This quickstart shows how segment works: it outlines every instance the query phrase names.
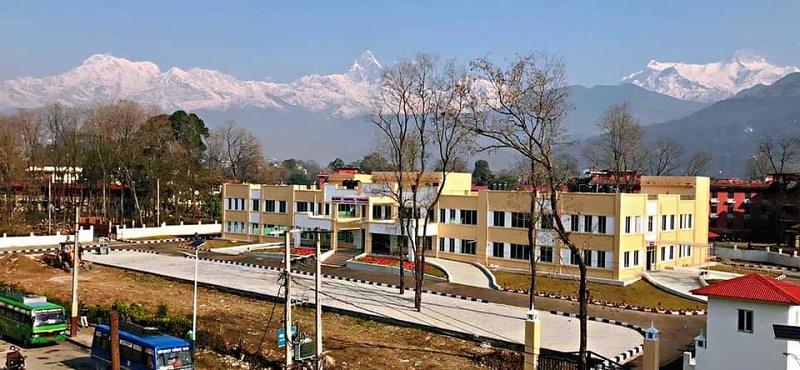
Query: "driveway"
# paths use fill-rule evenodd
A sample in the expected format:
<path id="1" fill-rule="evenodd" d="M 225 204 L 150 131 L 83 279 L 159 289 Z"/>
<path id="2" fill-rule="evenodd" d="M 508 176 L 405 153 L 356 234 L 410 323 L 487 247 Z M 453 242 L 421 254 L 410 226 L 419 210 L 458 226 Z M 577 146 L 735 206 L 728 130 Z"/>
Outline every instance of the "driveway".
<path id="1" fill-rule="evenodd" d="M 487 275 L 492 273 L 487 270 L 484 270 L 472 264 L 444 259 L 425 257 L 426 262 L 430 263 L 439 267 L 447 273 L 450 282 L 458 284 L 482 288 L 494 289 L 493 282 Z"/>

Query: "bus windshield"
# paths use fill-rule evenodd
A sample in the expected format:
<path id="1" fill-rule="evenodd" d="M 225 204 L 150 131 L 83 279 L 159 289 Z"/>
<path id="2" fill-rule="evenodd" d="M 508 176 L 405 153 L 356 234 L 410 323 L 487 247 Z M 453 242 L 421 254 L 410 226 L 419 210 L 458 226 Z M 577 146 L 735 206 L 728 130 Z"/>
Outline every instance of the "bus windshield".
<path id="1" fill-rule="evenodd" d="M 50 325 L 61 324 L 65 323 L 64 317 L 63 310 L 57 309 L 59 310 L 51 310 L 34 312 L 34 326 L 41 326 Z"/>
<path id="2" fill-rule="evenodd" d="M 158 351 L 158 363 L 159 369 L 167 370 L 168 369 L 193 369 L 193 359 L 190 350 L 186 347 L 178 347 L 173 349 L 161 350 Z"/>

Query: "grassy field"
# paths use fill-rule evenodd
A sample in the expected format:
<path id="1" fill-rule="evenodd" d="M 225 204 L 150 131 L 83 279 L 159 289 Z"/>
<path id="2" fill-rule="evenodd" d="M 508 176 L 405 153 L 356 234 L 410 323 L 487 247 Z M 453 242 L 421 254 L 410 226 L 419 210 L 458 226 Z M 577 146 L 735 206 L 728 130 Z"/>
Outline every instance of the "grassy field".
<path id="1" fill-rule="evenodd" d="M 207 240 L 203 247 L 212 249 L 219 248 L 231 247 L 241 245 L 244 243 L 232 240 L 218 239 Z"/>
<path id="2" fill-rule="evenodd" d="M 700 309 L 705 308 L 703 304 L 674 295 L 660 289 L 646 281 L 642 280 L 625 287 L 588 282 L 589 298 L 646 307 L 678 310 L 683 309 Z M 576 297 L 578 296 L 578 281 L 560 279 L 542 276 L 537 276 L 536 282 L 537 286 L 537 292 L 566 295 Z M 530 284 L 530 275 L 498 271 L 493 271 L 499 285 L 504 288 L 523 289 L 528 289 Z"/>
<path id="3" fill-rule="evenodd" d="M 707 268 L 714 271 L 733 273 L 745 275 L 755 273 L 767 276 L 774 277 L 779 276 L 780 273 L 767 270 L 756 270 L 736 267 L 732 266 L 724 265 L 715 265 Z"/>
<path id="4" fill-rule="evenodd" d="M 421 330 L 397 327 L 331 313 L 323 313 L 324 346 L 336 363 L 330 370 L 341 369 L 487 369 L 486 359 L 497 359 L 509 365 L 503 369 L 522 368 L 522 358 L 518 353 L 482 348 L 477 343 L 429 333 Z M 282 305 L 246 298 L 200 287 L 198 294 L 198 329 L 213 331 L 232 344 L 242 339 L 249 351 L 259 351 L 270 359 L 281 360 L 284 352 L 277 347 L 275 332 L 281 324 Z M 190 316 L 192 308 L 192 285 L 165 279 L 155 276 L 95 265 L 93 270 L 80 273 L 80 298 L 89 307 L 100 305 L 106 307 L 115 302 L 137 303 L 149 312 L 156 312 L 160 305 L 167 305 L 170 315 Z M 1 282 L 16 284 L 25 290 L 67 302 L 70 298 L 71 275 L 43 265 L 27 256 L 7 255 L 0 258 L 0 271 L 5 271 Z M 294 310 L 294 317 L 300 329 L 310 336 L 314 336 L 314 310 L 299 307 Z M 199 352 L 197 369 L 214 369 L 225 368 L 215 353 Z"/>

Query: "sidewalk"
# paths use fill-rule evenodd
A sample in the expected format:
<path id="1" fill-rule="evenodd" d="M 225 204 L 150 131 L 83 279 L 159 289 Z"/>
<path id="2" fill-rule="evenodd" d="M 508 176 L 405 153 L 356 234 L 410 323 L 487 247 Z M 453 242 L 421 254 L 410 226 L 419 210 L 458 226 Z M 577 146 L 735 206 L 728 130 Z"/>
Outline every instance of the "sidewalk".
<path id="1" fill-rule="evenodd" d="M 673 270 L 649 271 L 644 274 L 645 279 L 652 283 L 660 288 L 681 296 L 685 298 L 705 303 L 707 300 L 707 296 L 698 296 L 691 293 L 692 290 L 702 287 L 699 277 L 700 269 L 694 268 L 682 268 Z M 702 270 L 710 273 L 704 278 L 707 280 L 727 280 L 741 275 L 711 270 Z"/>
<path id="2" fill-rule="evenodd" d="M 459 284 L 482 288 L 492 288 L 491 280 L 481 269 L 471 264 L 462 262 L 438 258 L 425 257 L 425 261 L 431 264 L 438 266 L 446 272 L 449 278 L 449 282 Z"/>
<path id="3" fill-rule="evenodd" d="M 68 336 L 66 340 L 73 343 L 77 345 L 88 349 L 91 348 L 92 343 L 93 339 L 94 331 L 95 330 L 93 326 L 88 327 L 80 328 L 76 337 Z"/>

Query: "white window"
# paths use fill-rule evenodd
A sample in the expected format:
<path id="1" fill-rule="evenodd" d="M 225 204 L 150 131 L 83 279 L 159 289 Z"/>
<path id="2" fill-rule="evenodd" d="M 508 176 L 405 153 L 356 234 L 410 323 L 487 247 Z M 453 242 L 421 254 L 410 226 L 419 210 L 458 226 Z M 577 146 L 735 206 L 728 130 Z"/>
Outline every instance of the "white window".
<path id="1" fill-rule="evenodd" d="M 667 215 L 662 215 L 661 222 L 661 230 L 666 232 L 668 224 L 667 221 Z"/>
<path id="2" fill-rule="evenodd" d="M 275 201 L 273 200 L 266 200 L 265 202 L 265 206 L 264 208 L 265 212 L 271 213 L 275 213 L 276 212 Z"/>
<path id="3" fill-rule="evenodd" d="M 640 251 L 637 250 L 633 251 L 633 266 L 639 266 L 639 252 Z"/>
<path id="4" fill-rule="evenodd" d="M 668 247 L 664 246 L 660 248 L 660 260 L 662 261 L 666 261 L 667 259 L 667 248 Z"/>
<path id="5" fill-rule="evenodd" d="M 688 214 L 688 219 L 687 228 L 689 229 L 693 228 L 693 216 L 692 214 Z"/>
<path id="6" fill-rule="evenodd" d="M 506 212 L 502 211 L 494 211 L 493 214 L 493 221 L 492 226 L 499 227 L 505 227 L 505 216 Z"/>
<path id="7" fill-rule="evenodd" d="M 623 267 L 625 268 L 629 268 L 630 266 L 630 253 L 631 252 L 627 251 L 623 253 Z"/>
<path id="8" fill-rule="evenodd" d="M 674 247 L 675 246 L 671 245 L 669 247 L 669 260 L 673 260 L 674 258 Z"/>
<path id="9" fill-rule="evenodd" d="M 580 231 L 579 226 L 579 220 L 580 220 L 578 215 L 571 215 L 570 222 L 570 231 L 574 231 L 576 232 Z"/>
<path id="10" fill-rule="evenodd" d="M 593 232 L 593 216 L 587 215 L 585 216 L 584 217 L 584 232 L 589 233 Z"/>
<path id="11" fill-rule="evenodd" d="M 670 215 L 670 226 L 669 230 L 675 230 L 675 215 Z"/>
<path id="12" fill-rule="evenodd" d="M 738 331 L 748 333 L 753 333 L 753 312 L 754 311 L 750 310 L 738 309 L 738 322 L 737 327 Z"/>
<path id="13" fill-rule="evenodd" d="M 641 216 L 635 216 L 634 223 L 634 227 L 635 233 L 641 233 L 641 228 L 642 220 Z"/>
<path id="14" fill-rule="evenodd" d="M 279 208 L 278 212 L 281 213 L 287 213 L 287 202 L 285 201 L 279 201 Z"/>
<path id="15" fill-rule="evenodd" d="M 607 223 L 607 219 L 606 216 L 598 216 L 598 233 L 605 234 L 606 232 Z"/>
<path id="16" fill-rule="evenodd" d="M 651 216 L 647 216 L 648 223 L 647 228 L 647 232 L 653 232 L 654 230 L 654 216 L 650 215 Z"/>
<path id="17" fill-rule="evenodd" d="M 307 202 L 296 202 L 296 212 L 309 212 L 309 203 Z"/>
<path id="18" fill-rule="evenodd" d="M 624 231 L 626 234 L 631 233 L 632 227 L 631 229 L 632 223 L 632 219 L 630 216 L 626 216 L 624 220 L 625 220 Z"/>
<path id="19" fill-rule="evenodd" d="M 541 262 L 552 263 L 553 261 L 553 257 L 554 250 L 553 252 L 553 247 L 547 246 L 541 246 L 543 247 L 539 247 L 539 261 Z"/>

